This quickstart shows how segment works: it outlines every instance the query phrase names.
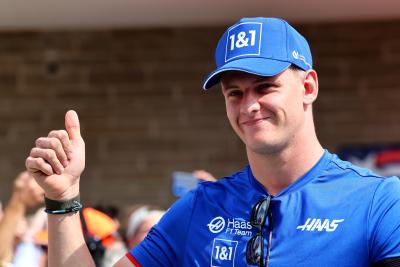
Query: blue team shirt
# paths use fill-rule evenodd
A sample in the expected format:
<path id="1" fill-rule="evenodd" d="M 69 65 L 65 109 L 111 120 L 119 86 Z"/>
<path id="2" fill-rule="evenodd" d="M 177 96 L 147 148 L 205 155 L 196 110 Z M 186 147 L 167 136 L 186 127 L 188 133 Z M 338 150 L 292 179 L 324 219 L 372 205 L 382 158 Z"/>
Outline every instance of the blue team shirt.
<path id="1" fill-rule="evenodd" d="M 277 195 L 272 198 L 270 208 L 272 213 L 273 225 L 269 267 L 366 267 L 382 259 L 400 256 L 400 181 L 395 177 L 385 178 L 341 160 L 335 155 L 326 151 L 318 163 L 304 175 Z M 268 193 L 253 175 L 249 166 L 241 171 L 215 182 L 205 182 L 174 204 L 141 244 L 129 252 L 143 267 L 152 266 L 191 266 L 229 267 L 248 266 L 246 262 L 246 243 L 258 230 L 250 225 L 249 220 L 252 206 Z M 269 220 L 263 229 L 263 237 L 269 237 Z M 268 238 L 264 240 L 267 247 Z"/>

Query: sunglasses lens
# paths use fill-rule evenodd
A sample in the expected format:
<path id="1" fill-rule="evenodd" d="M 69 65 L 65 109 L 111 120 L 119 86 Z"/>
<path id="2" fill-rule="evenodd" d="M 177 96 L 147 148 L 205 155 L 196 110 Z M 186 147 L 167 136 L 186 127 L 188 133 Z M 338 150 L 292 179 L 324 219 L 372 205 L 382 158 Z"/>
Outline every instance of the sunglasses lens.
<path id="1" fill-rule="evenodd" d="M 251 265 L 259 265 L 260 262 L 263 257 L 263 239 L 261 235 L 256 235 L 248 242 L 246 251 L 246 255 L 247 263 Z"/>
<path id="2" fill-rule="evenodd" d="M 257 228 L 260 231 L 248 241 L 246 251 L 246 256 L 247 264 L 250 265 L 265 266 L 266 262 L 264 258 L 264 239 L 262 233 L 263 228 L 267 217 L 268 211 L 270 205 L 271 197 L 267 196 L 256 203 L 252 209 L 251 213 L 250 220 L 251 225 Z M 267 257 L 269 257 L 269 247 L 267 249 Z M 272 235 L 272 230 L 270 233 L 270 240 Z M 268 247 L 271 243 L 269 242 Z M 272 220 L 271 223 L 272 226 Z"/>
<path id="3" fill-rule="evenodd" d="M 269 204 L 265 201 L 263 201 L 260 206 L 257 213 L 256 220 L 257 218 L 257 222 L 260 226 L 262 224 L 265 219 L 266 212 L 268 207 L 267 204 Z"/>
<path id="4" fill-rule="evenodd" d="M 264 199 L 255 206 L 255 211 L 254 209 L 255 214 L 253 214 L 253 226 L 260 227 L 261 227 L 264 225 L 266 217 L 267 211 L 268 210 L 270 201 L 269 198 L 265 198 L 267 199 Z"/>

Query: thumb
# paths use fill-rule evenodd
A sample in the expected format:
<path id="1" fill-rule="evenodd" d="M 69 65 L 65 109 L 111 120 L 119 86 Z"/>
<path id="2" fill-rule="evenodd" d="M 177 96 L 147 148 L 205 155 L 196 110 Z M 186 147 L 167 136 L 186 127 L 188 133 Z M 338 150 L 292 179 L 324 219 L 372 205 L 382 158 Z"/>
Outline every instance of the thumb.
<path id="1" fill-rule="evenodd" d="M 78 116 L 76 112 L 72 110 L 70 110 L 66 113 L 65 118 L 65 126 L 70 139 L 71 140 L 73 140 L 81 137 L 80 130 L 80 125 Z"/>

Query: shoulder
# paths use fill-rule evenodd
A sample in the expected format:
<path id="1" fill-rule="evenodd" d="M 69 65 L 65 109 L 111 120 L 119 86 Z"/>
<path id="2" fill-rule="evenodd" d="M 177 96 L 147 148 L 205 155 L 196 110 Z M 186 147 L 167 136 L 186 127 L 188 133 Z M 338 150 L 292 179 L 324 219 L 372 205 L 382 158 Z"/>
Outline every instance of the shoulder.
<path id="1" fill-rule="evenodd" d="M 248 166 L 247 166 L 241 170 L 234 173 L 228 176 L 223 177 L 219 179 L 215 182 L 201 182 L 196 190 L 198 195 L 221 196 L 227 194 L 234 194 L 238 192 L 243 192 L 244 189 L 250 186 L 249 179 L 249 172 L 250 170 Z"/>
<path id="2" fill-rule="evenodd" d="M 205 209 L 210 210 L 214 207 L 218 209 L 222 207 L 229 206 L 233 203 L 246 202 L 250 196 L 256 193 L 249 179 L 249 173 L 250 169 L 247 165 L 245 168 L 228 176 L 223 177 L 214 182 L 201 182 L 196 189 L 191 192 L 190 196 L 186 197 L 186 196 L 181 200 L 187 204 L 185 205 L 190 205 L 192 210 L 201 210 Z"/>
<path id="3" fill-rule="evenodd" d="M 325 170 L 325 174 L 334 176 L 336 175 L 343 176 L 347 178 L 360 179 L 363 181 L 369 181 L 380 182 L 389 177 L 382 176 L 367 168 L 357 166 L 352 163 L 348 161 L 342 160 L 336 155 L 333 153 L 330 162 Z"/>
<path id="4" fill-rule="evenodd" d="M 236 198 L 242 194 L 246 187 L 249 187 L 248 176 L 249 167 L 247 167 L 242 170 L 225 177 L 223 177 L 214 182 L 208 181 L 200 182 L 198 186 L 174 203 L 167 212 L 166 217 L 179 217 L 184 214 L 188 215 L 193 213 L 196 209 L 205 207 L 203 205 L 217 205 L 227 200 L 227 198 Z"/>
<path id="5" fill-rule="evenodd" d="M 328 165 L 322 174 L 320 179 L 326 179 L 335 182 L 336 186 L 341 186 L 341 191 L 364 196 L 364 202 L 368 199 L 380 203 L 379 199 L 385 199 L 390 198 L 393 200 L 400 199 L 400 180 L 396 177 L 393 176 L 389 177 L 380 175 L 367 168 L 359 167 L 350 162 L 339 159 L 336 155 L 333 154 Z"/>

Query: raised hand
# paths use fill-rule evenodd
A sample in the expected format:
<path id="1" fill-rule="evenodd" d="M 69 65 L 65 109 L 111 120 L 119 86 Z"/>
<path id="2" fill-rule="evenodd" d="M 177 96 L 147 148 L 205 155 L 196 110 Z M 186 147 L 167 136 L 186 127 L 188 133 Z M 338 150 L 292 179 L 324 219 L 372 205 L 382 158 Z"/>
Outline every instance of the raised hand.
<path id="1" fill-rule="evenodd" d="M 75 111 L 69 110 L 65 116 L 65 130 L 59 130 L 51 131 L 47 137 L 41 137 L 36 140 L 35 146 L 31 151 L 26 161 L 26 167 L 29 173 L 34 177 L 37 182 L 43 189 L 47 198 L 55 200 L 63 200 L 70 199 L 79 194 L 79 182 L 80 176 L 84 169 L 85 165 L 85 145 L 80 133 L 80 126 L 78 116 Z"/>
<path id="2" fill-rule="evenodd" d="M 43 202 L 43 191 L 35 181 L 33 177 L 26 171 L 19 173 L 14 182 L 13 192 L 12 195 L 12 199 L 19 202 L 24 205 L 25 208 L 29 208 L 37 206 Z"/>

